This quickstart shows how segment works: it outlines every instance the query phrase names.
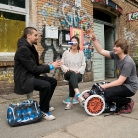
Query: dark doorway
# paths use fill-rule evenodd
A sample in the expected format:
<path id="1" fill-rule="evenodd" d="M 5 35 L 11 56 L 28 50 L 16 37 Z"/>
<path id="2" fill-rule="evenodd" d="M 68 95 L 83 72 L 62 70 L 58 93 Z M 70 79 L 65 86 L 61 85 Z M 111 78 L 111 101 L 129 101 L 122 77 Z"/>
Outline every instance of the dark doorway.
<path id="1" fill-rule="evenodd" d="M 103 21 L 110 23 L 112 23 L 112 17 L 104 11 L 102 11 L 99 9 L 94 8 L 93 11 L 93 15 L 94 19 L 100 20 Z"/>

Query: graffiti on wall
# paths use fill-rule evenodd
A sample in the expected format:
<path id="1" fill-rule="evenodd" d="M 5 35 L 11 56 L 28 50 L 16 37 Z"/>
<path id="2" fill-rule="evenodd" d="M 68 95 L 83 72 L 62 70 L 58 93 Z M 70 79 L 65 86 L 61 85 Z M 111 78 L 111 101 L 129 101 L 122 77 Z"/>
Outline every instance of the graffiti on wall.
<path id="1" fill-rule="evenodd" d="M 45 26 L 42 31 L 43 33 L 43 35 L 41 39 L 41 44 L 44 49 L 44 50 L 40 58 L 41 58 L 42 62 L 43 60 L 45 64 L 46 62 L 46 64 L 52 61 L 54 61 L 59 58 L 60 58 L 61 55 L 60 48 L 56 39 L 45 39 Z M 50 57 L 51 55 L 52 59 Z"/>
<path id="2" fill-rule="evenodd" d="M 62 14 L 64 21 L 61 22 L 61 25 L 70 26 L 81 28 L 84 28 L 82 29 L 87 30 L 89 26 L 90 26 L 93 21 L 93 20 L 90 14 L 87 13 L 86 9 L 82 8 L 84 7 L 76 8 L 74 5 L 71 9 L 70 12 L 65 12 L 65 9 L 71 6 L 69 5 L 65 3 L 64 3 L 62 7 Z M 87 18 L 87 22 L 85 21 Z"/>
<path id="3" fill-rule="evenodd" d="M 84 30 L 88 30 L 86 29 L 92 25 L 90 24 L 94 21 L 93 20 L 92 16 L 88 13 L 87 12 L 85 8 L 81 7 L 78 8 L 74 6 L 67 3 L 63 3 L 61 7 L 59 7 L 63 10 L 59 10 L 55 7 L 53 7 L 53 4 L 49 3 L 44 3 L 44 4 L 41 9 L 38 13 L 38 14 L 42 16 L 42 20 L 37 21 L 39 22 L 38 27 L 39 30 L 42 30 L 43 26 L 43 24 L 48 25 L 48 21 L 49 17 L 53 17 L 51 18 L 53 19 L 51 25 L 66 27 L 74 27 L 83 28 Z M 69 10 L 66 10 L 67 9 Z"/>
<path id="4" fill-rule="evenodd" d="M 9 83 L 13 83 L 13 69 L 9 70 L 8 68 L 8 70 L 4 70 L 0 71 L 0 81 L 3 80 L 8 80 Z"/>
<path id="5" fill-rule="evenodd" d="M 130 31 L 127 31 L 127 28 L 124 28 L 124 38 L 129 41 L 130 44 L 133 43 L 134 39 L 135 39 L 136 35 Z"/>
<path id="6" fill-rule="evenodd" d="M 137 37 L 138 35 L 137 31 L 138 31 L 136 28 L 135 32 L 137 33 L 130 32 L 132 31 L 127 31 L 127 28 L 124 28 L 124 39 L 125 37 L 126 41 L 127 39 L 130 44 L 131 55 L 134 57 L 135 56 L 137 56 L 138 48 L 138 41 Z"/>
<path id="7" fill-rule="evenodd" d="M 84 35 L 84 52 L 86 64 L 86 72 L 90 72 L 92 69 L 92 63 L 93 59 L 92 61 L 94 54 L 94 49 L 92 45 L 92 41 L 88 36 Z"/>
<path id="8" fill-rule="evenodd" d="M 45 35 L 45 29 L 44 25 L 50 25 L 57 26 L 61 29 L 60 30 L 65 29 L 69 30 L 69 27 L 82 28 L 80 29 L 86 30 L 90 27 L 92 27 L 93 18 L 92 17 L 88 12 L 87 14 L 87 10 L 81 7 L 75 7 L 72 2 L 68 1 L 67 0 L 65 4 L 63 1 L 64 0 L 59 0 L 58 2 L 59 6 L 57 7 L 53 7 L 55 6 L 51 3 L 44 3 L 38 13 L 42 20 L 39 20 L 38 27 L 38 29 L 41 33 L 42 31 L 43 36 L 41 39 L 41 44 L 44 49 L 41 58 L 44 62 L 45 63 L 47 63 L 51 61 L 54 61 L 62 56 L 62 52 L 64 51 L 60 49 L 62 48 L 59 43 L 60 43 L 59 40 L 50 39 L 46 39 L 44 35 Z M 84 36 L 84 54 L 86 58 L 86 62 L 87 66 L 86 67 L 86 71 L 88 72 L 92 70 L 92 62 L 93 52 L 92 43 L 90 39 Z M 51 20 L 51 22 L 49 22 L 49 17 Z M 48 57 L 51 56 L 52 58 L 52 59 Z M 60 37 L 60 32 L 59 35 Z"/>

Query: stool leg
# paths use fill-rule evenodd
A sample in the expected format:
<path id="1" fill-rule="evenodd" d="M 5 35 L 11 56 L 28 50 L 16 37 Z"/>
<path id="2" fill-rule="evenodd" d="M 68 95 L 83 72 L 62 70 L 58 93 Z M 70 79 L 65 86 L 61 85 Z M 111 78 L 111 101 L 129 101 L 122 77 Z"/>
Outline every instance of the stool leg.
<path id="1" fill-rule="evenodd" d="M 33 92 L 32 92 L 28 94 L 27 95 L 27 99 L 29 100 L 33 99 Z"/>

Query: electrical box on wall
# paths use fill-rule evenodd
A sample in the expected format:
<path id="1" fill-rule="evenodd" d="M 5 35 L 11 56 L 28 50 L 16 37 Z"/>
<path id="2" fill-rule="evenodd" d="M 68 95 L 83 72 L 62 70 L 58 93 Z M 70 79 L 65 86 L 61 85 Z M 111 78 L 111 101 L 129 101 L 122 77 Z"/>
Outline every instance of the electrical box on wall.
<path id="1" fill-rule="evenodd" d="M 81 7 L 81 0 L 75 0 L 75 6 L 77 7 Z"/>
<path id="2" fill-rule="evenodd" d="M 52 26 L 45 26 L 45 38 L 58 39 L 58 27 Z"/>
<path id="3" fill-rule="evenodd" d="M 64 30 L 62 30 L 62 38 L 63 40 L 61 41 L 66 42 L 70 41 L 70 31 Z"/>
<path id="4" fill-rule="evenodd" d="M 70 31 L 66 30 L 60 30 L 62 31 L 58 31 L 60 32 L 59 35 L 59 44 L 61 47 L 61 49 L 62 55 L 64 51 L 70 49 L 70 45 L 68 45 L 68 43 L 70 40 Z"/>

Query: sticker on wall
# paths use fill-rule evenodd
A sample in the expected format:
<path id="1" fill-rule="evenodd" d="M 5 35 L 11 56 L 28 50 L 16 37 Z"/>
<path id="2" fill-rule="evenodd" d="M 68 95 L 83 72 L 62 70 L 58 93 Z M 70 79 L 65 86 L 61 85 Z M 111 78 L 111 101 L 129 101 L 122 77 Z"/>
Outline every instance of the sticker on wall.
<path id="1" fill-rule="evenodd" d="M 78 37 L 80 41 L 80 50 L 83 51 L 83 30 L 81 29 L 70 27 L 70 37 L 74 36 L 74 35 Z"/>
<path id="2" fill-rule="evenodd" d="M 47 38 L 58 39 L 58 27 L 52 26 L 46 26 L 45 29 L 45 38 Z"/>
<path id="3" fill-rule="evenodd" d="M 77 7 L 81 7 L 81 0 L 75 0 L 75 6 Z"/>

